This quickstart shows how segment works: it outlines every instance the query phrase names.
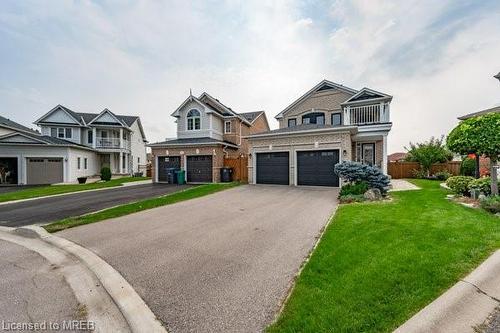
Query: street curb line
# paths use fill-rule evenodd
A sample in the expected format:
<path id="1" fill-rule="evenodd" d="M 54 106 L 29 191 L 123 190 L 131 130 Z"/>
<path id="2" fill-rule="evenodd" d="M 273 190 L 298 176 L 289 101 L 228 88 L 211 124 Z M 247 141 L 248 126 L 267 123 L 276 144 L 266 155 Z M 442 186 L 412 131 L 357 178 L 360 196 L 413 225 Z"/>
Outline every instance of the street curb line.
<path id="1" fill-rule="evenodd" d="M 57 197 L 75 194 L 80 193 L 84 193 L 100 191 L 120 188 L 123 187 L 129 187 L 131 186 L 146 185 L 150 183 L 139 183 L 143 181 L 138 181 L 136 182 L 140 184 L 126 185 L 122 185 L 125 184 L 129 184 L 127 183 L 123 183 L 120 185 L 108 187 L 93 189 L 78 191 L 63 193 L 43 196 L 31 198 L 22 199 L 18 200 L 13 200 L 2 202 L 0 202 L 0 206 L 4 205 L 11 204 L 26 202 L 42 199 Z M 64 185 L 54 185 L 57 186 L 66 186 Z M 136 183 L 134 182 L 128 182 L 131 183 Z"/>
<path id="2" fill-rule="evenodd" d="M 473 271 L 454 285 L 396 329 L 393 333 L 420 333 L 433 331 L 446 332 L 476 332 L 475 327 L 481 325 L 500 303 L 499 299 L 500 291 L 500 250 L 497 250 L 491 255 Z"/>
<path id="3" fill-rule="evenodd" d="M 120 273 L 93 252 L 66 239 L 49 234 L 46 230 L 38 226 L 31 226 L 23 228 L 33 230 L 39 235 L 41 239 L 76 256 L 80 260 L 95 274 L 120 310 L 133 332 L 167 332 L 160 322 L 142 299 Z"/>
<path id="4" fill-rule="evenodd" d="M 119 331 L 128 332 L 130 328 L 128 323 L 115 302 L 92 271 L 69 253 L 48 243 L 37 237 L 24 236 L 15 234 L 16 228 L 0 227 L 0 239 L 22 247 L 44 258 L 53 268 L 58 269 L 64 280 L 68 285 L 77 301 L 85 306 L 87 311 L 86 320 L 94 323 L 95 327 L 95 332 L 102 332 Z"/>

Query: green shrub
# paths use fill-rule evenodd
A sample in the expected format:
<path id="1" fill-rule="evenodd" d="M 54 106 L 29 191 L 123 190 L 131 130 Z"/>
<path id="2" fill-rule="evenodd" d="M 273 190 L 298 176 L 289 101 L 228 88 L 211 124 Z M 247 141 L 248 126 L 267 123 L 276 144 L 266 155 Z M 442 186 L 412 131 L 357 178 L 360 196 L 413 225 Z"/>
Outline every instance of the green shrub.
<path id="1" fill-rule="evenodd" d="M 469 191 L 475 190 L 483 193 L 486 195 L 490 195 L 491 193 L 491 178 L 489 177 L 485 177 L 483 178 L 475 179 L 469 183 Z"/>
<path id="2" fill-rule="evenodd" d="M 358 195 L 352 194 L 346 194 L 348 195 L 340 196 L 339 199 L 340 203 L 349 203 L 358 202 L 362 202 L 366 200 L 362 194 L 356 194 Z"/>
<path id="3" fill-rule="evenodd" d="M 423 179 L 427 177 L 427 171 L 426 171 L 423 169 L 413 169 L 412 172 L 413 177 L 419 179 Z"/>
<path id="4" fill-rule="evenodd" d="M 439 180 L 443 180 L 444 181 L 451 177 L 452 175 L 452 174 L 446 171 L 439 171 L 441 172 L 437 172 L 433 175 Z"/>
<path id="5" fill-rule="evenodd" d="M 101 170 L 101 180 L 107 181 L 111 180 L 112 175 L 109 167 L 103 167 Z"/>
<path id="6" fill-rule="evenodd" d="M 367 183 L 369 188 L 378 188 L 384 196 L 389 188 L 390 182 L 388 176 L 384 174 L 379 168 L 360 163 L 358 162 L 346 161 L 341 163 L 336 164 L 334 168 L 334 172 L 341 178 L 345 181 L 351 183 L 355 183 L 363 181 Z"/>
<path id="7" fill-rule="evenodd" d="M 365 193 L 368 189 L 368 183 L 364 181 L 348 184 L 343 185 L 340 191 L 340 192 L 339 196 L 352 195 L 361 195 Z"/>
<path id="8" fill-rule="evenodd" d="M 465 176 L 454 176 L 447 179 L 446 184 L 454 193 L 461 195 L 468 195 L 469 193 L 469 185 L 474 179 L 473 177 Z"/>
<path id="9" fill-rule="evenodd" d="M 460 166 L 460 174 L 464 176 L 474 176 L 475 174 L 475 170 L 476 164 L 475 159 L 473 159 L 466 157 L 468 158 L 463 159 Z"/>
<path id="10" fill-rule="evenodd" d="M 495 213 L 500 213 L 500 196 L 498 195 L 496 196 L 492 196 L 484 198 L 486 199 L 481 200 L 480 204 L 482 208 L 492 213 L 497 214 Z"/>

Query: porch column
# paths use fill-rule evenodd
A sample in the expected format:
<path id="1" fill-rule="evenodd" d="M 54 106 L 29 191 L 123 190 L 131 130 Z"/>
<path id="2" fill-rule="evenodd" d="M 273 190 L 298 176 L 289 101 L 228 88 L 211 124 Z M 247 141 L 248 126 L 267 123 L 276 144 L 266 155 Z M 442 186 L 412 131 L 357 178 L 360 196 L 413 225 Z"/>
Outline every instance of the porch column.
<path id="1" fill-rule="evenodd" d="M 387 147 L 387 135 L 384 135 L 383 138 L 382 143 L 383 141 L 383 150 L 382 169 L 383 173 L 387 175 L 388 168 Z"/>
<path id="2" fill-rule="evenodd" d="M 120 174 L 124 173 L 123 172 L 123 167 L 122 169 L 123 163 L 123 152 L 120 151 L 119 156 L 119 167 L 118 169 Z"/>
<path id="3" fill-rule="evenodd" d="M 123 141 L 123 128 L 120 128 L 120 133 L 119 131 L 120 135 L 119 133 L 120 138 L 119 142 L 120 144 L 120 148 L 124 148 Z"/>
<path id="4" fill-rule="evenodd" d="M 96 143 L 97 139 L 96 134 L 97 132 L 95 127 L 93 127 L 92 130 L 92 146 L 95 150 L 96 146 Z"/>
<path id="5" fill-rule="evenodd" d="M 126 161 L 124 162 L 126 163 L 125 166 L 125 173 L 129 174 L 130 172 L 129 162 L 130 158 L 130 154 L 126 153 L 125 156 Z"/>

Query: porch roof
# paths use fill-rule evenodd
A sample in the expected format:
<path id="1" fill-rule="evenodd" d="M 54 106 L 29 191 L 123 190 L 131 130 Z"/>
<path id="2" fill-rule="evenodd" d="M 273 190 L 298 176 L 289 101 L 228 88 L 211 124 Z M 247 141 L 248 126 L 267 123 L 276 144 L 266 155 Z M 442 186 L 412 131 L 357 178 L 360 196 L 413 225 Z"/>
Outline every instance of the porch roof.
<path id="1" fill-rule="evenodd" d="M 222 145 L 231 147 L 238 148 L 238 146 L 232 143 L 207 137 L 203 137 L 201 138 L 190 138 L 178 139 L 168 140 L 160 142 L 154 143 L 147 145 L 150 147 L 165 147 L 169 146 L 176 147 L 187 146 L 218 145 Z"/>

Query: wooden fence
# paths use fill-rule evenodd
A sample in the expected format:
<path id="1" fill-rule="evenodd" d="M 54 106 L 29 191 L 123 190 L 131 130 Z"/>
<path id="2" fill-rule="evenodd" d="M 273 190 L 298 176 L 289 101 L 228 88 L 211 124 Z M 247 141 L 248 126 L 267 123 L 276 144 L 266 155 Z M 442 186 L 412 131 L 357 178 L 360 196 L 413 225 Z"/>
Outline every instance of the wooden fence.
<path id="1" fill-rule="evenodd" d="M 420 164 L 416 162 L 388 162 L 388 173 L 393 179 L 406 178 L 415 178 L 415 171 L 420 169 Z M 460 161 L 452 161 L 450 162 L 433 164 L 430 169 L 430 173 L 433 174 L 440 171 L 446 171 L 454 175 L 460 175 Z"/>
<path id="2" fill-rule="evenodd" d="M 239 157 L 237 158 L 224 158 L 224 167 L 228 167 L 233 169 L 233 180 L 238 181 L 244 182 L 248 182 L 248 158 L 246 157 Z"/>

